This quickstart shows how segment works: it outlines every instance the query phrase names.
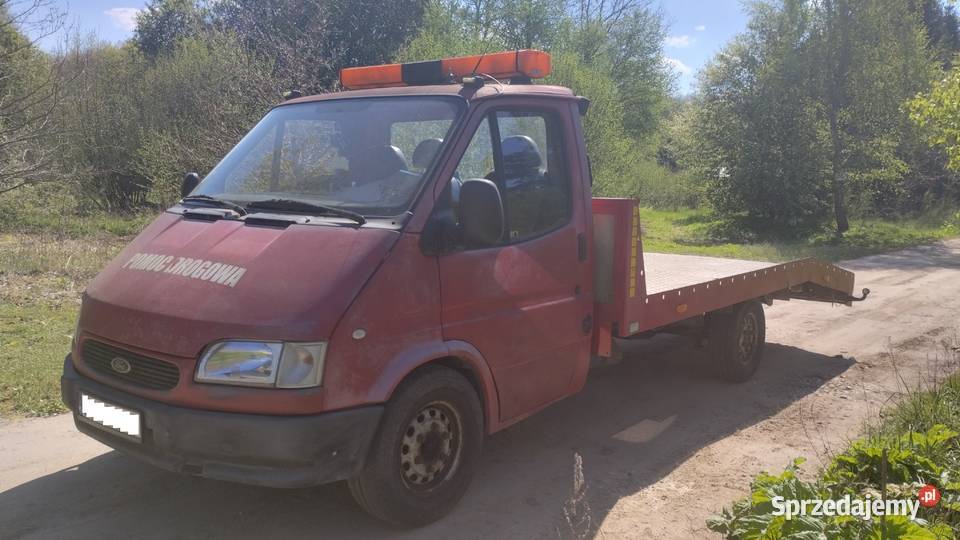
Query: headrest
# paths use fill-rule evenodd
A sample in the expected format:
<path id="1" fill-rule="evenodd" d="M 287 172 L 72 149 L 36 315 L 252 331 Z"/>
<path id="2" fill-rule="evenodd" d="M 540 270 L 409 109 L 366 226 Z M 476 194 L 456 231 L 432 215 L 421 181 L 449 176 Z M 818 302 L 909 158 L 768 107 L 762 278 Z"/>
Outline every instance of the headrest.
<path id="1" fill-rule="evenodd" d="M 383 145 L 370 148 L 351 160 L 352 175 L 356 180 L 360 184 L 381 180 L 407 168 L 406 161 L 402 152 L 398 147 L 390 145 Z"/>
<path id="2" fill-rule="evenodd" d="M 542 158 L 539 149 L 533 139 L 528 136 L 519 135 L 504 138 L 501 145 L 505 170 L 511 175 L 528 173 L 529 171 L 539 169 L 542 165 Z"/>
<path id="3" fill-rule="evenodd" d="M 415 149 L 412 156 L 412 167 L 420 169 L 427 169 L 436 153 L 442 144 L 443 139 L 437 138 L 430 138 L 420 142 Z"/>

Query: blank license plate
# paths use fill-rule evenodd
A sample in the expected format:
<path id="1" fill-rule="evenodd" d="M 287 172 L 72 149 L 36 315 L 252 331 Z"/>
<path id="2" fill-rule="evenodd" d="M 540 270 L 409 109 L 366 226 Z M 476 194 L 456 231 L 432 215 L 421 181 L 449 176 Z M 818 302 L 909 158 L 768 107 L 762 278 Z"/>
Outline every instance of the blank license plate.
<path id="1" fill-rule="evenodd" d="M 108 430 L 120 433 L 137 440 L 141 441 L 141 427 L 140 416 L 138 412 L 105 402 L 97 398 L 81 392 L 80 415 L 95 424 Z"/>

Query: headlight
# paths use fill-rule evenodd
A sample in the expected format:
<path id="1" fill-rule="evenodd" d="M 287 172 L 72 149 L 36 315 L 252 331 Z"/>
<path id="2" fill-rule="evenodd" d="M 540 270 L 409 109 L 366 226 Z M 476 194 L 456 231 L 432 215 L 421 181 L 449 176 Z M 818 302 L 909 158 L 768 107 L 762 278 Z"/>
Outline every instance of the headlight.
<path id="1" fill-rule="evenodd" d="M 322 378 L 326 343 L 295 343 L 236 341 L 218 342 L 210 347 L 200 361 L 195 379 L 199 382 L 252 386 L 259 386 L 283 388 L 302 388 L 319 386 Z"/>

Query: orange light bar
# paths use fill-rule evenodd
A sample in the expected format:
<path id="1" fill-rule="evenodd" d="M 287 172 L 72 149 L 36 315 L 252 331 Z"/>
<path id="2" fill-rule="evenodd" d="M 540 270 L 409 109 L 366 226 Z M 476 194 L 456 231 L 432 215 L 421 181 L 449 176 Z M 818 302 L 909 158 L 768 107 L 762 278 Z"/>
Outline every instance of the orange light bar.
<path id="1" fill-rule="evenodd" d="M 441 84 L 456 81 L 466 76 L 481 74 L 504 80 L 516 77 L 532 78 L 544 78 L 550 73 L 551 63 L 550 55 L 546 52 L 534 50 L 517 50 L 490 54 L 451 58 L 422 62 L 347 68 L 342 69 L 340 73 L 341 85 L 346 89 L 360 89 L 429 84 Z"/>

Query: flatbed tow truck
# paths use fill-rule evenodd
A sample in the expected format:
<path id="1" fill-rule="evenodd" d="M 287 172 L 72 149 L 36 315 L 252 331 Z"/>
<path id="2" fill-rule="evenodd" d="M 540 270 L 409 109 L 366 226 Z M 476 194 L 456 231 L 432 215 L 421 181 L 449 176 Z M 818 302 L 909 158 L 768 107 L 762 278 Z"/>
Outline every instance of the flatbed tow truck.
<path id="1" fill-rule="evenodd" d="M 856 298 L 853 273 L 809 258 L 780 264 L 644 252 L 637 201 L 591 197 L 592 179 L 580 121 L 590 102 L 565 88 L 532 83 L 550 72 L 549 54 L 526 50 L 426 62 L 343 69 L 343 92 L 290 99 L 272 109 L 201 182 L 195 173 L 185 176 L 181 201 L 158 217 L 91 282 L 84 295 L 76 335 L 63 367 L 62 394 L 80 431 L 117 449 L 168 470 L 262 486 L 303 487 L 346 479 L 357 503 L 374 516 L 404 526 L 424 525 L 447 514 L 461 498 L 476 470 L 484 438 L 582 389 L 593 360 L 616 357 L 619 342 L 666 332 L 684 334 L 706 343 L 721 376 L 735 382 L 751 377 L 761 359 L 765 337 L 763 303 L 796 298 L 850 305 Z"/>

